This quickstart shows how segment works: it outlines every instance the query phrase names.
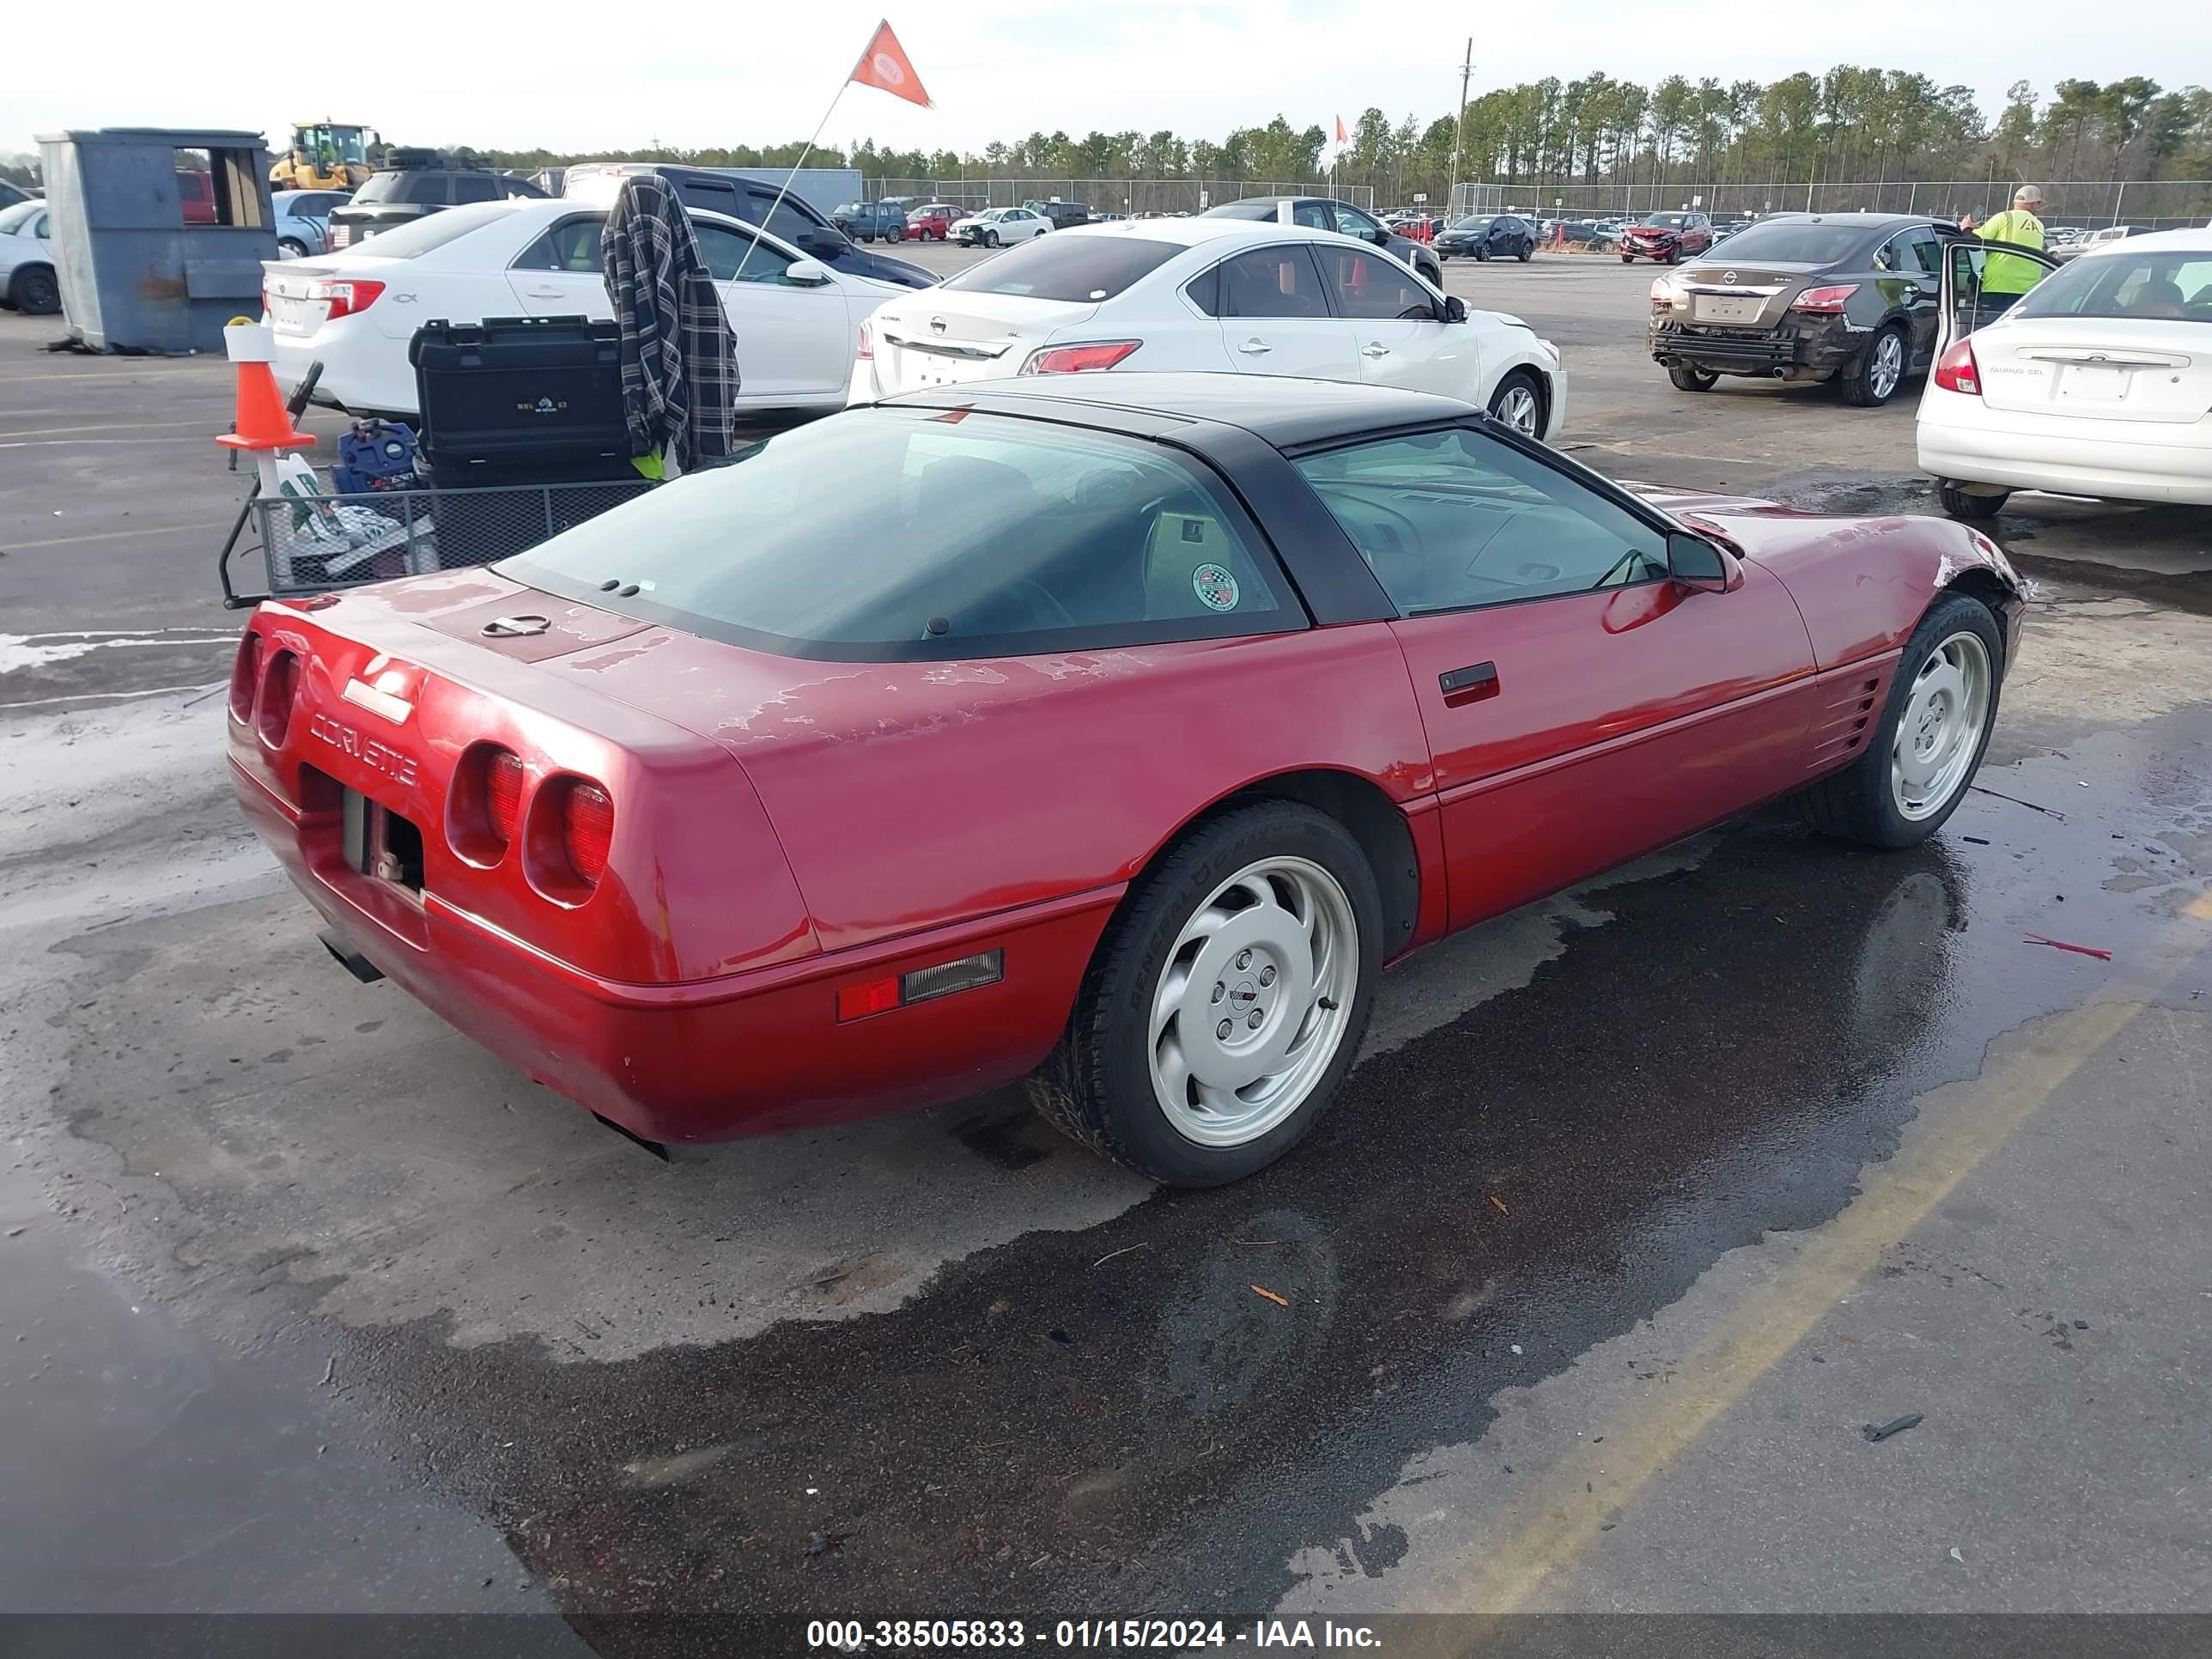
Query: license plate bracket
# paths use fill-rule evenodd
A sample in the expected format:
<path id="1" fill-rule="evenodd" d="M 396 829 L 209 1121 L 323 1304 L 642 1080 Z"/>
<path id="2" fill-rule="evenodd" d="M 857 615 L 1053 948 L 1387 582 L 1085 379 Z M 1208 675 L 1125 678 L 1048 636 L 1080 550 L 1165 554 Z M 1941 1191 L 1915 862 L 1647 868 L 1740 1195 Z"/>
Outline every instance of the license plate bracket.
<path id="1" fill-rule="evenodd" d="M 418 828 L 404 817 L 349 788 L 343 790 L 341 800 L 342 847 L 345 865 L 362 876 L 391 884 L 418 897 L 423 884 L 423 839 Z"/>
<path id="2" fill-rule="evenodd" d="M 1719 296 L 1699 295 L 1694 297 L 1692 316 L 1699 322 L 1738 325 L 1754 323 L 1759 319 L 1764 302 L 1757 297 Z"/>

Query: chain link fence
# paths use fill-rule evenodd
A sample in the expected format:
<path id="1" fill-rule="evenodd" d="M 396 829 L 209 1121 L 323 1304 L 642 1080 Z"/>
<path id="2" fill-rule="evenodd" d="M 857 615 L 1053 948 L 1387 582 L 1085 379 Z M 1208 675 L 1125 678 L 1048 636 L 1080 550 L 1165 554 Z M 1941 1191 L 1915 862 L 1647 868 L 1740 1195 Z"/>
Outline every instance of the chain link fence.
<path id="1" fill-rule="evenodd" d="M 1716 213 L 1844 212 L 1923 213 L 1951 220 L 1968 212 L 1979 220 L 2008 207 L 2017 180 L 2000 175 L 1969 180 L 1705 183 L 1685 178 L 1597 185 L 1568 185 L 1536 181 L 1459 185 L 1453 192 L 1453 213 L 1515 211 L 1531 216 L 1583 220 L 1660 210 L 1697 209 Z M 2124 223 L 2148 230 L 2204 224 L 2212 220 L 2212 180 L 2092 180 L 2042 183 L 2047 200 L 2040 216 L 2048 225 L 2092 228 Z"/>
<path id="2" fill-rule="evenodd" d="M 1370 185 L 1331 187 L 1328 180 L 1255 180 L 1208 179 L 881 179 L 867 181 L 868 199 L 912 198 L 945 202 L 975 210 L 1052 199 L 1080 202 L 1095 213 L 1191 215 L 1244 198 L 1286 195 L 1334 197 L 1371 212 L 1376 192 Z"/>
<path id="3" fill-rule="evenodd" d="M 522 552 L 653 487 L 641 477 L 635 480 L 459 488 L 425 488 L 310 497 L 257 496 L 247 503 L 247 519 L 258 537 L 270 596 L 296 594 L 490 562 Z"/>

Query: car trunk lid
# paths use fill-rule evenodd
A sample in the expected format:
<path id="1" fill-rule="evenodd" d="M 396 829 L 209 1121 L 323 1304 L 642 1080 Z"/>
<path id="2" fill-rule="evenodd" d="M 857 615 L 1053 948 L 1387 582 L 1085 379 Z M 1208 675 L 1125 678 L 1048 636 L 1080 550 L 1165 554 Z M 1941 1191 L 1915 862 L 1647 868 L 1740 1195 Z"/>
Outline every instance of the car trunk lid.
<path id="1" fill-rule="evenodd" d="M 293 811 L 296 846 L 280 849 L 312 892 L 343 900 L 372 961 L 380 949 L 430 949 L 443 916 L 488 925 L 579 972 L 626 984 L 679 983 L 795 959 L 819 950 L 789 864 L 749 779 L 726 747 L 580 677 L 546 672 L 562 653 L 608 650 L 645 625 L 471 570 L 259 608 L 233 679 L 228 749 L 239 770 Z M 580 879 L 567 801 L 586 785 L 609 803 L 600 872 Z M 491 759 L 500 750 L 520 760 L 522 781 L 509 830 L 493 833 Z M 544 631 L 485 632 L 487 623 L 507 616 L 545 617 Z"/>
<path id="2" fill-rule="evenodd" d="M 939 291 L 924 293 L 877 312 L 870 325 L 880 384 L 890 392 L 1017 374 L 1031 353 L 1059 333 L 1088 322 L 1098 310 L 1097 304 L 993 295 L 988 307 L 961 305 L 961 297 Z"/>
<path id="3" fill-rule="evenodd" d="M 2212 326 L 2189 321 L 2030 317 L 1984 329 L 1971 337 L 1983 398 L 1990 407 L 2010 412 L 2059 415 L 2095 421 L 2203 426 L 2208 446 L 2212 440 Z"/>

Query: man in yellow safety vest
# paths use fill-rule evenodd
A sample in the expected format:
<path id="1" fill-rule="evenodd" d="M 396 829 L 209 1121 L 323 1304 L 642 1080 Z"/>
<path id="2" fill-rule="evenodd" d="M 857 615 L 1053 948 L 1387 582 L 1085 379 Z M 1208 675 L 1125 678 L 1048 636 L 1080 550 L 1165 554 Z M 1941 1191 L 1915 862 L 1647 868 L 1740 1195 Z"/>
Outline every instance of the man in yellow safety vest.
<path id="1" fill-rule="evenodd" d="M 2035 262 L 1992 249 L 1986 257 L 1978 311 L 1985 317 L 2008 309 L 2045 275 L 2045 268 Z M 2042 251 L 2045 244 L 2045 228 L 2038 215 L 2045 200 L 2039 186 L 2023 184 L 2014 194 L 2011 210 L 1996 215 L 1975 229 L 1982 240 L 2002 246 L 2007 244 Z"/>

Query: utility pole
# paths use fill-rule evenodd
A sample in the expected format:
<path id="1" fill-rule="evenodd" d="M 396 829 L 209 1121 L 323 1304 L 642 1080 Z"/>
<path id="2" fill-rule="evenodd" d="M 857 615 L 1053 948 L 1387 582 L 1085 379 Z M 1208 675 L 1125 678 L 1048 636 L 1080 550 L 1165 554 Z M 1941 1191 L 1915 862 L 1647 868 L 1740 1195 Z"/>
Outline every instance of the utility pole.
<path id="1" fill-rule="evenodd" d="M 1455 212 L 1456 204 L 1455 198 L 1468 86 L 1471 76 L 1473 38 L 1469 36 L 1462 66 L 1462 90 L 1455 128 L 1455 137 L 1449 177 L 1447 182 L 1445 213 L 1448 219 Z"/>

